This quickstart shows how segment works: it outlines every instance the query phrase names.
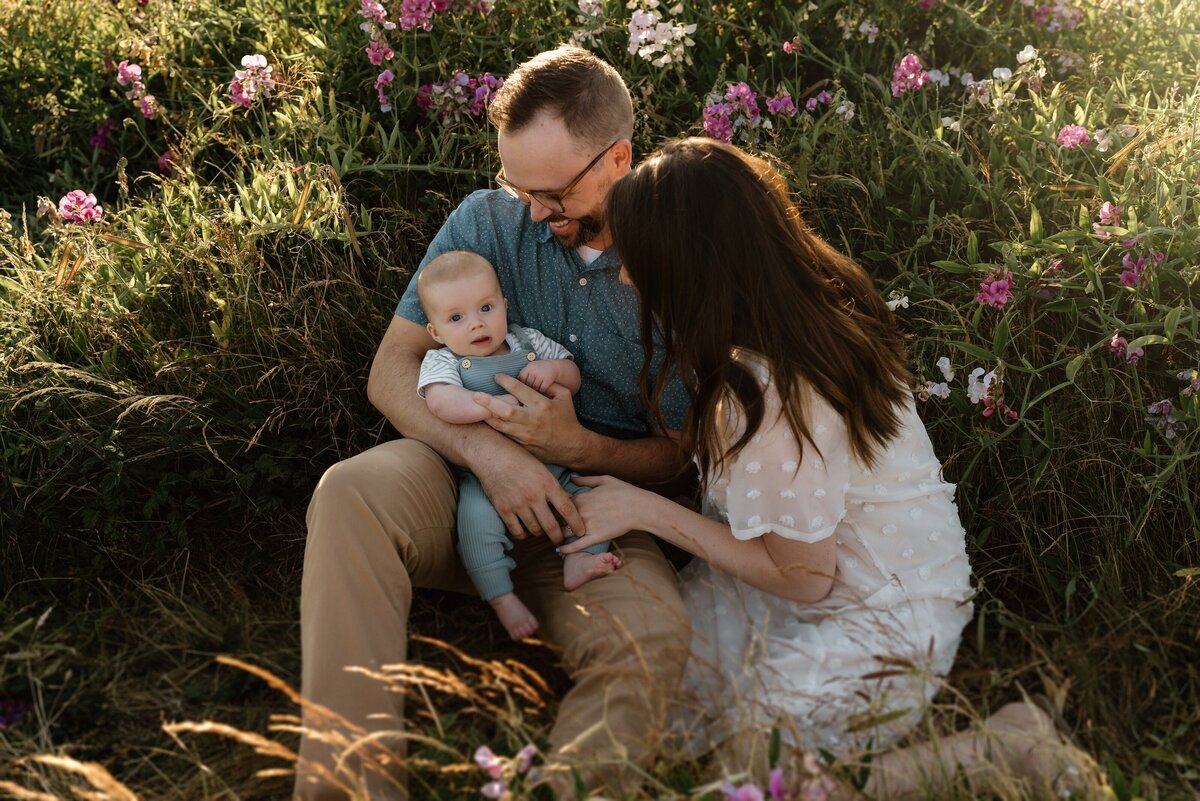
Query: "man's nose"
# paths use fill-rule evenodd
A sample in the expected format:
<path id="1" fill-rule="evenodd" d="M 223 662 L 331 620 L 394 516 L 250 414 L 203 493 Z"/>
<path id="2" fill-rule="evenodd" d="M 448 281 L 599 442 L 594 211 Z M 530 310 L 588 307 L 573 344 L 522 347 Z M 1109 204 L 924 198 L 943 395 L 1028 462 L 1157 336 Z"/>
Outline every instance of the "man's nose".
<path id="1" fill-rule="evenodd" d="M 555 210 L 548 208 L 540 203 L 536 198 L 531 198 L 529 207 L 531 218 L 534 222 L 539 222 L 544 220 L 559 213 Z"/>

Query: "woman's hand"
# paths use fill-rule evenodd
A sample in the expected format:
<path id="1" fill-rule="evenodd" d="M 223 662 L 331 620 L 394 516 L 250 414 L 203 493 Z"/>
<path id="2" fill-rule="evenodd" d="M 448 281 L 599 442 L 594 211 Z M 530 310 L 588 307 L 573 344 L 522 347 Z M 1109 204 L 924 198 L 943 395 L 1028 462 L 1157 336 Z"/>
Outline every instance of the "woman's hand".
<path id="1" fill-rule="evenodd" d="M 585 524 L 586 535 L 560 548 L 560 553 L 567 554 L 575 552 L 594 544 L 612 540 L 633 530 L 645 530 L 653 505 L 662 500 L 660 496 L 610 476 L 573 476 L 571 481 L 579 486 L 593 488 L 588 492 L 579 493 L 573 496 L 574 503 Z"/>

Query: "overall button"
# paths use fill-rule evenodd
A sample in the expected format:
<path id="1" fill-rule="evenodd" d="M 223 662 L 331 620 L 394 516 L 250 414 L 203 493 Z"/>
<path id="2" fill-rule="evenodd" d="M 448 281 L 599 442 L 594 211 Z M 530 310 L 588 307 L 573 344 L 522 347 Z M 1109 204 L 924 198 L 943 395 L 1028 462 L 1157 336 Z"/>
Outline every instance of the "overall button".
<path id="1" fill-rule="evenodd" d="M 468 359 L 463 359 L 461 363 L 462 368 L 467 369 L 471 368 L 471 361 Z"/>
<path id="2" fill-rule="evenodd" d="M 570 342 L 576 342 L 578 338 L 575 334 L 570 334 L 568 338 Z"/>
<path id="3" fill-rule="evenodd" d="M 528 361 L 534 361 L 536 358 L 536 354 L 533 352 L 528 352 L 526 357 Z"/>
<path id="4" fill-rule="evenodd" d="M 588 282 L 586 278 L 580 278 L 578 282 L 580 286 L 586 286 Z"/>

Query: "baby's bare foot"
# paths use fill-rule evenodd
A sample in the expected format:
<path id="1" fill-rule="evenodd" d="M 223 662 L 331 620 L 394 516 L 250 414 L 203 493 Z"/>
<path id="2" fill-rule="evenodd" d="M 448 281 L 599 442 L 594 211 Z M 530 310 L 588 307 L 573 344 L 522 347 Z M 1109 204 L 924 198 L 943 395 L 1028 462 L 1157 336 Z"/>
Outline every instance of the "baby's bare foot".
<path id="1" fill-rule="evenodd" d="M 563 567 L 564 588 L 571 592 L 596 578 L 610 574 L 622 566 L 622 562 L 615 554 L 608 552 L 597 554 L 592 554 L 585 551 L 579 551 L 565 556 Z"/>
<path id="2" fill-rule="evenodd" d="M 492 599 L 489 602 L 512 639 L 518 641 L 530 636 L 537 630 L 539 624 L 536 618 L 520 599 L 514 593 L 508 593 Z"/>

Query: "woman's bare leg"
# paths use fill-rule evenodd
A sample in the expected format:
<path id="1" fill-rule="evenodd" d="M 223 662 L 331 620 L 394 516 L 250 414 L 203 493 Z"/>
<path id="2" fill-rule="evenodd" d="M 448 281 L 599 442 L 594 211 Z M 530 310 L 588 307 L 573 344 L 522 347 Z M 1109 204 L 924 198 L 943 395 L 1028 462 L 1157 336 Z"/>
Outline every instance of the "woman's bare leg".
<path id="1" fill-rule="evenodd" d="M 1003 798 L 1060 798 L 1066 796 L 1084 799 L 1098 797 L 1103 786 L 1102 773 L 1090 756 L 1063 739 L 1048 716 L 1033 704 L 1020 702 L 1007 705 L 983 721 L 977 730 L 961 732 L 934 742 L 896 749 L 874 757 L 864 794 L 869 798 L 903 801 L 941 795 L 965 782 L 973 796 L 986 793 Z"/>

